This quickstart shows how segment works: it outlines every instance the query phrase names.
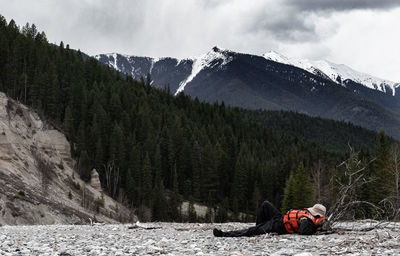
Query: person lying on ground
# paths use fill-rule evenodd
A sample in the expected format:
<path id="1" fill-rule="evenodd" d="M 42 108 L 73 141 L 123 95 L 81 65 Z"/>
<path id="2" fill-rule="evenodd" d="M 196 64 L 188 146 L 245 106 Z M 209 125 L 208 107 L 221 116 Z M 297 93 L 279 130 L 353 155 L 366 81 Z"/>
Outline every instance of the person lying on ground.
<path id="1" fill-rule="evenodd" d="M 320 204 L 316 204 L 312 207 L 301 210 L 289 210 L 284 216 L 268 201 L 264 201 L 258 209 L 256 219 L 256 225 L 247 229 L 228 231 L 225 232 L 216 228 L 213 229 L 214 236 L 219 237 L 229 237 L 252 236 L 270 233 L 286 234 L 295 233 L 303 235 L 311 235 L 316 233 L 318 227 L 320 227 L 323 223 L 327 221 L 325 216 L 326 212 L 326 207 Z"/>

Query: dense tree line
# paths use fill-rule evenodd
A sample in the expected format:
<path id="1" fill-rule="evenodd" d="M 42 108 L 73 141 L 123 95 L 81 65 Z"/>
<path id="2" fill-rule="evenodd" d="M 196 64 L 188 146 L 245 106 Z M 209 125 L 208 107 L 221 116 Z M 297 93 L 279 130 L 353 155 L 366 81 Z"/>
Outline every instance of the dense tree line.
<path id="1" fill-rule="evenodd" d="M 189 97 L 181 93 L 175 97 L 170 94 L 168 88 L 160 90 L 151 87 L 151 77 L 137 81 L 111 70 L 92 58 L 84 57 L 81 52 L 72 50 L 61 42 L 59 46 L 49 44 L 44 33 L 39 33 L 34 25 L 26 25 L 20 29 L 12 19 L 8 24 L 0 15 L 0 89 L 11 97 L 31 106 L 54 125 L 65 132 L 71 144 L 71 151 L 77 162 L 81 177 L 88 181 L 92 167 L 98 170 L 103 186 L 111 196 L 125 199 L 131 206 L 139 209 L 139 213 L 151 220 L 182 220 L 179 209 L 183 200 L 189 201 L 189 220 L 195 220 L 193 202 L 200 202 L 217 209 L 215 218 L 219 221 L 227 220 L 229 210 L 234 218 L 239 218 L 239 212 L 253 212 L 261 200 L 267 199 L 280 207 L 286 180 L 290 176 L 288 184 L 301 184 L 301 180 L 289 181 L 304 178 L 313 186 L 309 175 L 318 162 L 327 167 L 322 170 L 323 185 L 327 185 L 337 163 L 344 159 L 344 154 L 329 152 L 315 144 L 279 133 L 257 122 L 244 117 L 240 109 L 228 107 L 223 104 L 209 104 Z M 303 207 L 308 206 L 309 200 L 297 205 Z M 371 157 L 366 153 L 365 158 Z M 328 196 L 324 201 L 329 202 Z"/>
<path id="2" fill-rule="evenodd" d="M 258 110 L 254 111 L 246 110 L 241 110 L 247 118 L 260 121 L 266 126 L 277 131 L 283 131 L 287 134 L 308 141 L 315 143 L 328 151 L 339 152 L 343 153 L 348 151 L 348 145 L 350 145 L 357 150 L 368 152 L 374 152 L 376 148 L 376 132 L 366 129 L 348 122 L 330 120 L 317 117 L 312 117 L 302 114 L 289 111 L 274 111 Z"/>

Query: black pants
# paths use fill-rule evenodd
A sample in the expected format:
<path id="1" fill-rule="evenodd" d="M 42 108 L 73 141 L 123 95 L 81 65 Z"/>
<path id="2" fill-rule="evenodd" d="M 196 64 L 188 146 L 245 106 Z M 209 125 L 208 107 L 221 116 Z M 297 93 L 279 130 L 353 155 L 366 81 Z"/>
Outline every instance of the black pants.
<path id="1" fill-rule="evenodd" d="M 288 233 L 284 227 L 283 222 L 283 217 L 279 210 L 274 207 L 270 202 L 264 201 L 258 209 L 256 220 L 256 226 L 251 227 L 247 229 L 230 231 L 226 232 L 223 232 L 223 236 L 228 237 L 252 236 L 259 235 L 267 233 L 276 233 L 283 234 Z"/>

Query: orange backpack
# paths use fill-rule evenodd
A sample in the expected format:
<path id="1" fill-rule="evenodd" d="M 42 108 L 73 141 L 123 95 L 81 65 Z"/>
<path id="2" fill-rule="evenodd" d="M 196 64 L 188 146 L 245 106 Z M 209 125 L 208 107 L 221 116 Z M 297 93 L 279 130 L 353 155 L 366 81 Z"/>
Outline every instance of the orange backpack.
<path id="1" fill-rule="evenodd" d="M 286 230 L 290 233 L 297 233 L 300 225 L 301 219 L 302 218 L 304 217 L 312 220 L 314 224 L 314 225 L 319 226 L 322 221 L 326 219 L 325 217 L 321 217 L 317 218 L 312 215 L 307 209 L 303 209 L 305 210 L 291 210 L 287 212 L 283 219 L 284 225 Z"/>

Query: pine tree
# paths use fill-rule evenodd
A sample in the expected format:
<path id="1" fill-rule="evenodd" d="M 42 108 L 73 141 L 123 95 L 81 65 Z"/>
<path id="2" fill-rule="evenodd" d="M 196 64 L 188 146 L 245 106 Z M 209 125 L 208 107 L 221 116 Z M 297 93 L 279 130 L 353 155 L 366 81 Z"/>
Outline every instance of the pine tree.
<path id="1" fill-rule="evenodd" d="M 217 193 L 218 184 L 217 167 L 217 160 L 215 154 L 214 148 L 209 144 L 208 143 L 204 149 L 203 156 L 203 170 L 201 182 L 202 186 L 201 187 L 202 200 L 206 201 L 210 198 L 213 200 L 213 199 Z M 209 204 L 213 204 L 214 202 L 213 201 Z"/>
<path id="2" fill-rule="evenodd" d="M 192 197 L 189 201 L 188 210 L 188 221 L 191 222 L 197 222 L 197 216 L 194 205 L 194 204 Z"/>
<path id="3" fill-rule="evenodd" d="M 95 153 L 94 166 L 99 170 L 103 165 L 105 163 L 104 158 L 104 153 L 103 146 L 104 148 L 102 141 L 100 137 L 99 137 L 96 144 L 95 149 Z"/>
<path id="4" fill-rule="evenodd" d="M 194 198 L 199 199 L 200 199 L 200 178 L 202 174 L 201 165 L 202 159 L 199 145 L 197 141 L 195 141 L 194 144 L 192 152 L 192 189 Z"/>
<path id="5" fill-rule="evenodd" d="M 110 139 L 109 157 L 111 161 L 115 161 L 117 166 L 121 166 L 124 158 L 123 141 L 123 132 L 118 123 L 115 123 L 114 126 Z"/>
<path id="6" fill-rule="evenodd" d="M 247 146 L 243 145 L 238 157 L 235 168 L 233 188 L 232 189 L 232 196 L 234 200 L 234 209 L 236 214 L 238 210 L 244 210 L 242 207 L 246 205 L 247 197 L 247 186 L 248 172 L 250 171 L 248 162 L 250 157 L 248 154 Z"/>
<path id="7" fill-rule="evenodd" d="M 258 208 L 260 203 L 261 197 L 260 191 L 258 185 L 255 185 L 252 197 L 252 208 L 253 208 L 255 213 L 257 213 Z"/>
<path id="8" fill-rule="evenodd" d="M 312 181 L 309 175 L 305 170 L 303 163 L 301 162 L 298 167 L 295 177 L 294 196 L 293 209 L 300 209 L 308 207 L 312 204 L 313 192 L 313 188 Z"/>
<path id="9" fill-rule="evenodd" d="M 219 206 L 218 206 L 216 214 L 215 221 L 221 223 L 226 222 L 228 218 L 228 207 L 229 207 L 227 198 L 225 198 Z"/>
<path id="10" fill-rule="evenodd" d="M 79 159 L 79 170 L 81 179 L 85 181 L 89 181 L 90 179 L 91 165 L 90 167 L 89 158 L 86 150 L 82 150 L 84 151 L 81 151 Z"/>
<path id="11" fill-rule="evenodd" d="M 153 187 L 160 186 L 163 181 L 162 173 L 161 156 L 160 146 L 161 145 L 157 144 L 156 150 L 154 158 L 154 163 L 153 168 L 154 178 Z"/>
<path id="12" fill-rule="evenodd" d="M 74 141 L 74 127 L 73 125 L 74 121 L 72 113 L 70 106 L 68 106 L 65 111 L 64 124 L 64 129 L 66 133 L 67 137 L 70 141 Z"/>
<path id="13" fill-rule="evenodd" d="M 156 187 L 153 194 L 152 207 L 152 213 L 153 221 L 164 221 L 169 220 L 167 213 L 168 207 L 166 202 L 165 193 L 164 187 L 162 183 L 160 183 L 160 186 L 156 186 Z"/>
<path id="14" fill-rule="evenodd" d="M 382 131 L 378 133 L 377 142 L 377 154 L 375 162 L 374 162 L 372 179 L 373 177 L 373 184 L 371 188 L 371 198 L 373 203 L 378 204 L 384 204 L 384 199 L 390 200 L 390 196 L 393 192 L 396 186 L 394 180 L 394 176 L 391 168 L 390 149 L 388 139 L 385 133 Z"/>
<path id="15" fill-rule="evenodd" d="M 180 212 L 178 208 L 180 208 L 180 199 L 178 185 L 179 187 L 178 180 L 178 175 L 176 169 L 176 165 L 174 165 L 173 170 L 172 181 L 173 179 L 172 188 L 172 194 L 170 202 L 171 212 L 171 216 L 172 220 L 178 220 L 180 217 Z"/>
<path id="16" fill-rule="evenodd" d="M 293 207 L 295 198 L 294 191 L 295 185 L 296 185 L 293 172 L 291 172 L 289 177 L 287 181 L 286 180 L 286 184 L 284 192 L 284 197 L 282 203 L 282 213 L 284 214 Z"/>
<path id="17" fill-rule="evenodd" d="M 151 165 L 149 156 L 147 152 L 146 151 L 145 157 L 143 162 L 142 173 L 142 183 L 141 187 L 143 195 L 143 202 L 146 206 L 150 206 L 152 195 L 152 180 Z"/>
<path id="18" fill-rule="evenodd" d="M 130 169 L 128 169 L 128 171 L 126 173 L 125 183 L 126 189 L 126 193 L 129 200 L 134 201 L 135 197 L 135 193 L 134 186 L 135 186 L 134 179 L 132 175 L 132 173 Z"/>
<path id="19" fill-rule="evenodd" d="M 313 192 L 312 181 L 309 175 L 305 170 L 304 166 L 301 161 L 295 174 L 291 173 L 288 180 L 287 180 L 285 189 L 284 194 L 284 198 L 282 204 L 282 213 L 286 213 L 290 209 L 302 209 L 308 207 L 312 204 Z"/>

